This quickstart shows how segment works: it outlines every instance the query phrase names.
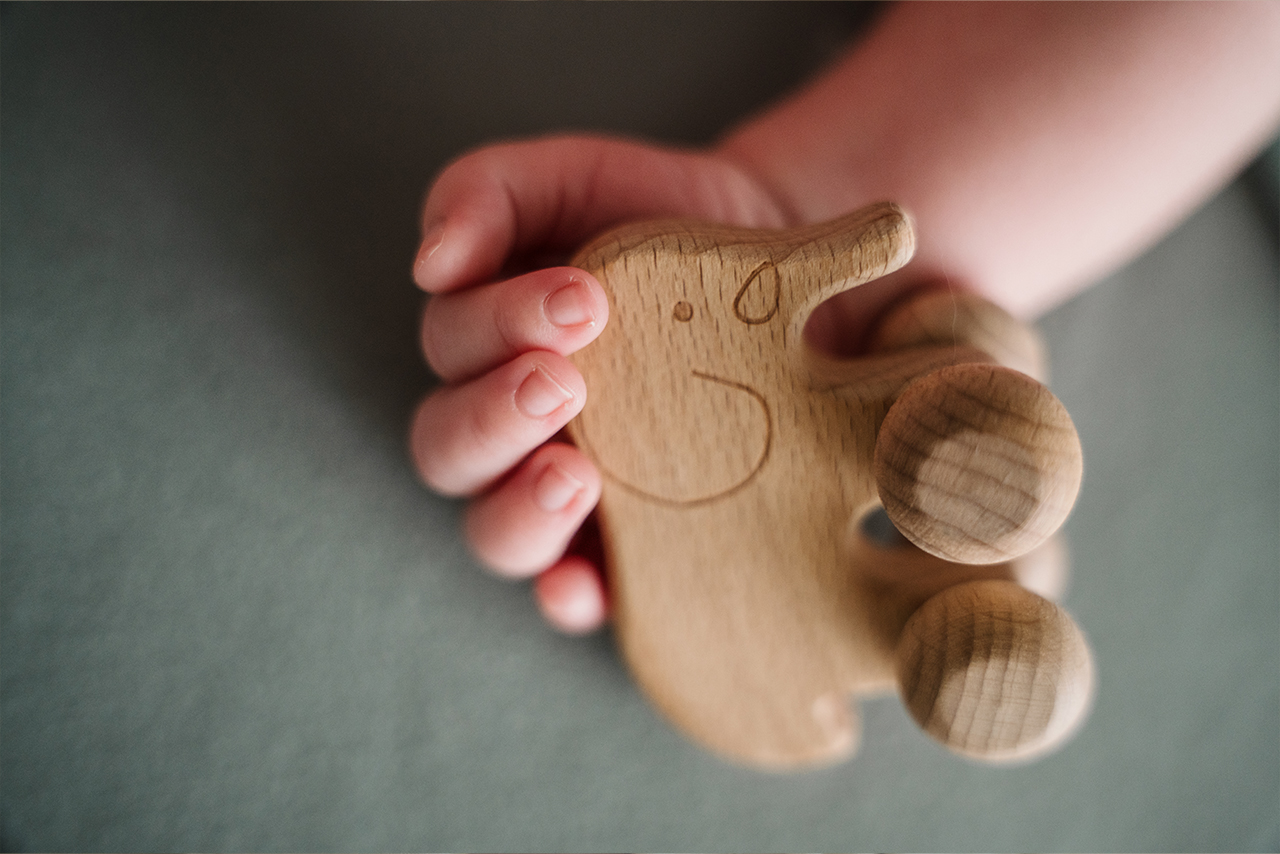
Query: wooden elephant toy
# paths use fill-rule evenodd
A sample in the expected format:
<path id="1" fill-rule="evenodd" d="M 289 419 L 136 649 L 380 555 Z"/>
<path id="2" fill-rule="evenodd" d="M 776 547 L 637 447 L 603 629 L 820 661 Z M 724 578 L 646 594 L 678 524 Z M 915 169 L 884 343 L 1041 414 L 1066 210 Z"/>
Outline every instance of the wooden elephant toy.
<path id="1" fill-rule="evenodd" d="M 825 299 L 893 271 L 909 260 L 916 244 L 910 220 L 895 204 L 879 204 L 822 225 L 783 231 L 759 231 L 682 221 L 630 224 L 593 240 L 572 262 L 597 276 L 610 298 L 610 321 L 600 338 L 575 356 L 591 395 L 569 432 L 605 477 L 599 515 L 619 645 L 637 681 L 655 705 L 692 739 L 730 759 L 773 769 L 827 763 L 851 754 L 860 740 L 854 696 L 898 689 L 910 713 L 925 731 L 958 753 L 994 761 L 1021 760 L 1061 744 L 1085 715 L 1092 695 L 1093 665 L 1088 645 L 1070 615 L 1028 587 L 1050 595 L 1061 558 L 1054 536 L 1074 503 L 1083 473 L 1079 440 L 1064 407 L 1040 382 L 1039 344 L 1031 330 L 988 302 L 970 295 L 932 292 L 895 307 L 877 326 L 869 355 L 841 361 L 815 352 L 801 334 L 812 311 Z"/>

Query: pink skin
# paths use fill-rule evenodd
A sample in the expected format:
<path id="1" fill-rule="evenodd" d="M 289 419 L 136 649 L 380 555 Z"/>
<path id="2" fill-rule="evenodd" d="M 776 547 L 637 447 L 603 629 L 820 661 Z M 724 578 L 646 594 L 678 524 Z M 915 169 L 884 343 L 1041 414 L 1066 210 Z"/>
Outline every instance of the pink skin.
<path id="1" fill-rule="evenodd" d="M 807 329 L 813 343 L 836 352 L 857 352 L 864 334 L 887 305 L 911 290 L 943 284 L 971 288 L 1025 317 L 1046 310 L 1144 248 L 1219 187 L 1273 134 L 1280 117 L 1280 3 L 901 4 L 883 14 L 872 31 L 816 81 L 732 132 L 710 152 L 675 150 L 618 139 L 571 136 L 489 146 L 464 156 L 443 170 L 428 194 L 414 278 L 432 296 L 423 318 L 423 350 L 445 385 L 426 399 L 415 416 L 411 441 L 414 460 L 426 484 L 446 494 L 473 496 L 464 531 L 476 557 L 502 575 L 535 578 L 538 607 L 554 627 L 574 635 L 596 629 L 607 619 L 608 601 L 599 566 L 565 550 L 599 498 L 600 475 L 575 447 L 548 441 L 583 407 L 588 390 L 567 356 L 594 340 L 607 321 L 607 303 L 598 283 L 584 271 L 554 266 L 499 281 L 500 277 L 544 266 L 614 224 L 642 218 L 684 216 L 759 228 L 821 221 L 877 200 L 896 199 L 915 214 L 920 239 L 918 259 L 898 273 L 829 302 Z"/>
<path id="2" fill-rule="evenodd" d="M 421 403 L 411 429 L 411 449 L 418 472 L 429 486 L 445 494 L 474 497 L 464 528 L 468 543 L 480 561 L 503 576 L 539 576 L 534 588 L 540 609 L 553 626 L 572 635 L 593 631 L 607 618 L 607 596 L 599 567 L 580 556 L 563 557 L 567 546 L 599 499 L 600 475 L 576 447 L 546 443 L 584 406 L 586 391 L 580 374 L 564 357 L 591 342 L 607 322 L 608 304 L 600 285 L 585 271 L 555 266 L 494 283 L 488 279 L 529 255 L 578 245 L 612 224 L 646 217 L 689 216 L 760 227 L 780 227 L 789 221 L 760 186 L 730 162 L 713 157 L 600 138 L 564 138 L 494 146 L 467 156 L 448 167 L 432 188 L 424 215 L 424 241 L 413 270 L 418 285 L 432 294 L 423 317 L 423 349 L 431 366 L 446 383 Z M 521 389 L 532 379 L 537 406 L 530 410 Z"/>
<path id="3" fill-rule="evenodd" d="M 598 569 L 583 557 L 570 555 L 539 575 L 535 583 L 535 594 L 540 611 L 550 624 L 563 633 L 573 635 L 587 634 L 599 628 L 607 617 L 607 604 Z"/>
<path id="4" fill-rule="evenodd" d="M 597 503 L 601 488 L 600 478 L 594 466 L 574 447 L 561 443 L 548 443 L 536 450 L 501 486 L 478 497 L 469 507 L 465 524 L 466 535 L 481 560 L 501 574 L 519 578 L 534 575 L 553 565 L 563 556 L 571 538 Z"/>

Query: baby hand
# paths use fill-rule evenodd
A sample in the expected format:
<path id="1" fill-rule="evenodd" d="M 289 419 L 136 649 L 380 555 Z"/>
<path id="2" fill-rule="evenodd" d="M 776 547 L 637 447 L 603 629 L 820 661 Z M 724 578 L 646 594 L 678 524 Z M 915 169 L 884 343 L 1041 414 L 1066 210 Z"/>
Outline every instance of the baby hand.
<path id="1" fill-rule="evenodd" d="M 454 162 L 435 181 L 424 208 L 424 237 L 414 268 L 415 281 L 431 296 L 422 322 L 422 347 L 429 365 L 445 383 L 421 403 L 412 422 L 411 453 L 426 484 L 443 494 L 473 498 L 466 514 L 465 536 L 477 559 L 502 575 L 519 578 L 536 576 L 535 593 L 545 617 L 562 632 L 583 633 L 599 627 L 607 617 L 607 601 L 601 569 L 585 557 L 564 553 L 600 497 L 601 479 L 595 467 L 575 446 L 550 440 L 583 408 L 587 393 L 581 374 L 566 357 L 597 338 L 608 319 L 608 301 L 599 283 L 586 271 L 560 266 L 533 269 L 549 258 L 563 258 L 596 234 L 620 222 L 663 216 L 686 216 L 757 227 L 780 227 L 785 220 L 779 207 L 745 171 L 718 157 L 595 137 L 563 137 L 485 147 Z"/>

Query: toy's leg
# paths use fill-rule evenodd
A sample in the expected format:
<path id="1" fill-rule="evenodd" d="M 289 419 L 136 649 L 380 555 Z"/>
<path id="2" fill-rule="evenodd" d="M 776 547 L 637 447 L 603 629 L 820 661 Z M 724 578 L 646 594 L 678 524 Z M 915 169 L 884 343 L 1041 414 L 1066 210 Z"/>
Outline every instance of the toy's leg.
<path id="1" fill-rule="evenodd" d="M 1083 471 L 1080 443 L 1065 407 L 1044 386 L 1020 372 L 997 365 L 972 363 L 949 366 L 932 372 L 910 383 L 890 408 L 876 437 L 875 478 L 884 509 L 899 530 L 922 550 L 951 561 L 966 563 L 997 563 L 1023 555 L 1047 540 L 1065 520 L 1077 496 Z"/>
<path id="2" fill-rule="evenodd" d="M 904 703 L 921 728 L 955 752 L 989 761 L 1017 761 L 1041 755 L 1062 743 L 1082 720 L 1090 704 L 1094 680 L 1091 654 L 1082 633 L 1064 610 L 1010 581 L 976 581 L 953 586 L 927 600 L 907 622 L 896 650 L 897 678 Z"/>
<path id="3" fill-rule="evenodd" d="M 893 309 L 879 322 L 870 342 L 871 352 L 886 352 L 933 345 L 968 345 L 987 353 L 995 362 L 1023 373 L 1043 383 L 1047 382 L 1047 365 L 1043 344 L 1035 331 L 994 304 L 974 294 L 931 291 L 912 298 Z"/>
<path id="4" fill-rule="evenodd" d="M 1093 667 L 1087 642 L 1068 614 L 1033 591 L 1055 597 L 1065 581 L 1065 556 L 1053 537 L 1074 504 L 1082 474 L 1081 446 L 1065 407 L 1036 379 L 1045 377 L 1043 354 L 1034 332 L 996 307 L 974 296 L 932 293 L 911 301 L 891 313 L 879 328 L 874 346 L 881 351 L 954 345 L 977 347 L 997 363 L 961 363 L 932 371 L 910 382 L 890 407 L 876 437 L 874 478 L 886 513 L 900 532 L 922 550 L 952 563 L 933 568 L 941 590 L 929 596 L 906 621 L 896 645 L 897 678 L 905 705 L 924 730 L 955 752 L 991 761 L 1014 761 L 1033 757 L 1062 743 L 1084 716 L 1092 693 Z M 969 564 L 1004 564 L 1010 580 L 978 580 L 946 585 Z M 910 579 L 916 588 L 925 587 L 928 579 Z"/>

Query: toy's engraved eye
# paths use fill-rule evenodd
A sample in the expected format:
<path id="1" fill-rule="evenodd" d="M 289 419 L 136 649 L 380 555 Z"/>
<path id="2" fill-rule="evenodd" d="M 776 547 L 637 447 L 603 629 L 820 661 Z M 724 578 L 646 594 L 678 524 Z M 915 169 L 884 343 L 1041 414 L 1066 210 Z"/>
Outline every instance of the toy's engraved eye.
<path id="1" fill-rule="evenodd" d="M 673 312 L 673 316 L 677 321 L 684 322 L 689 322 L 693 315 L 693 307 L 688 301 L 680 301 L 675 304 Z"/>

